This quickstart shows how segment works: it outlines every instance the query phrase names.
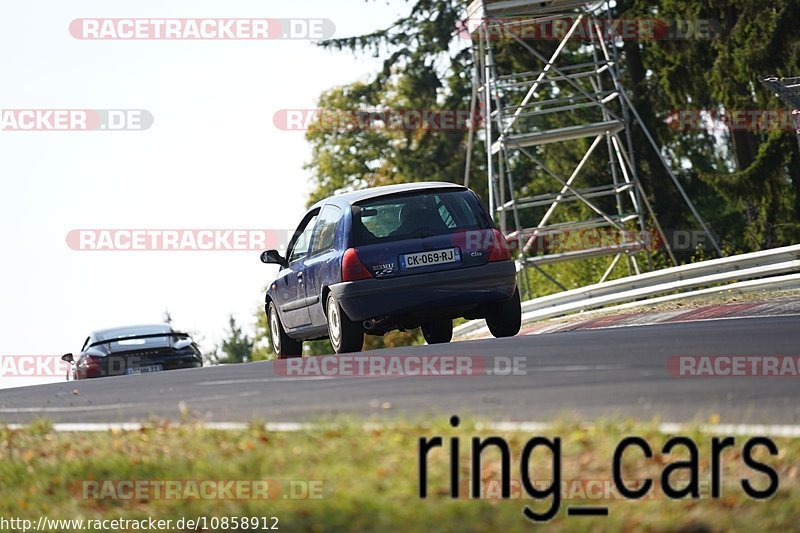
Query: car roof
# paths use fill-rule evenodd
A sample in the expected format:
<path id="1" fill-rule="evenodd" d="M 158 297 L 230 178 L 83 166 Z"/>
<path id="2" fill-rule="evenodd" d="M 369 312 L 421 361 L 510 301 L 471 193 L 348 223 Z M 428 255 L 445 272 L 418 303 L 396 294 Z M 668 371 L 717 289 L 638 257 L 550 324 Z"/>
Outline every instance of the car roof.
<path id="1" fill-rule="evenodd" d="M 172 332 L 171 326 L 167 324 L 145 324 L 143 325 L 137 325 L 109 328 L 92 332 L 91 336 L 99 340 L 112 339 L 127 336 L 145 334 L 152 334 L 163 333 L 167 334 Z"/>
<path id="2" fill-rule="evenodd" d="M 468 190 L 466 187 L 454 183 L 446 182 L 419 182 L 417 183 L 410 183 L 398 184 L 369 188 L 338 194 L 326 199 L 339 201 L 347 203 L 351 205 L 362 201 L 383 196 L 407 192 L 446 188 Z"/>

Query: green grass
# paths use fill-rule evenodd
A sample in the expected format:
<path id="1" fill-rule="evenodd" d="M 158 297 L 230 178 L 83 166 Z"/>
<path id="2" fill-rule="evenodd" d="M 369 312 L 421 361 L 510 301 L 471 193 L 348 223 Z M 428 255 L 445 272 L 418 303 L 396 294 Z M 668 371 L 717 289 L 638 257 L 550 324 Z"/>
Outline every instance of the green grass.
<path id="1" fill-rule="evenodd" d="M 220 516 L 278 516 L 280 531 L 336 531 L 524 531 L 533 526 L 521 513 L 527 503 L 541 510 L 549 504 L 522 499 L 502 500 L 451 499 L 448 494 L 449 454 L 436 450 L 429 455 L 429 499 L 418 499 L 417 445 L 420 436 L 460 436 L 462 483 L 469 477 L 467 452 L 471 436 L 495 433 L 507 438 L 512 450 L 512 477 L 518 479 L 520 452 L 531 433 L 488 432 L 467 419 L 455 430 L 446 423 L 398 422 L 372 429 L 344 420 L 335 420 L 302 432 L 267 432 L 258 423 L 242 431 L 212 431 L 189 425 L 156 424 L 140 431 L 96 433 L 54 433 L 45 420 L 16 432 L 0 425 L 0 517 L 54 518 L 73 519 Z M 774 497 L 764 502 L 750 500 L 738 485 L 739 477 L 748 477 L 762 487 L 765 477 L 746 468 L 740 455 L 745 438 L 736 437 L 736 447 L 723 452 L 723 496 L 719 499 L 671 501 L 658 496 L 640 501 L 609 500 L 610 516 L 603 518 L 566 517 L 565 510 L 568 503 L 599 504 L 597 500 L 562 502 L 560 513 L 549 525 L 559 530 L 602 530 L 698 531 L 794 529 L 800 521 L 800 491 L 798 487 L 800 443 L 791 439 L 775 439 L 781 453 L 776 457 L 758 456 L 780 473 L 780 489 Z M 324 488 L 321 499 L 225 500 L 84 500 L 73 498 L 69 487 L 82 480 L 260 480 L 322 481 Z M 541 434 L 562 438 L 562 480 L 610 480 L 613 449 L 627 435 L 642 435 L 658 451 L 668 437 L 657 432 L 655 424 L 601 422 L 588 426 L 565 420 Z M 680 454 L 646 460 L 633 450 L 625 464 L 625 479 L 657 478 L 664 465 L 681 458 Z M 709 479 L 710 436 L 695 432 L 688 433 L 700 446 L 701 481 Z M 499 453 L 486 451 L 481 478 L 488 482 L 499 480 Z M 534 479 L 550 478 L 548 457 L 538 452 L 534 457 Z"/>

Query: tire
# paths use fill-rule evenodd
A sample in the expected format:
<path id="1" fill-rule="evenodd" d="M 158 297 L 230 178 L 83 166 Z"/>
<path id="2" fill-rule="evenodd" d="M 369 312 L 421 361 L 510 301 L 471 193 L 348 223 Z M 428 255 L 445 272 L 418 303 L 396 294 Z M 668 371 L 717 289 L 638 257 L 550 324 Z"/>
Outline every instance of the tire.
<path id="1" fill-rule="evenodd" d="M 360 324 L 349 319 L 337 301 L 332 292 L 327 297 L 326 310 L 329 338 L 332 346 L 336 354 L 357 352 L 362 350 L 364 341 L 364 332 Z"/>
<path id="2" fill-rule="evenodd" d="M 268 319 L 270 324 L 271 338 L 274 351 L 278 359 L 283 359 L 301 357 L 302 353 L 303 343 L 288 336 L 283 327 L 274 302 L 270 301 L 269 308 Z"/>
<path id="3" fill-rule="evenodd" d="M 510 300 L 494 304 L 489 311 L 485 319 L 488 327 L 493 336 L 497 338 L 514 336 L 519 333 L 521 326 L 521 307 L 519 291 L 515 290 L 514 294 Z"/>
<path id="4" fill-rule="evenodd" d="M 453 331 L 453 323 L 452 319 L 444 319 L 422 324 L 421 329 L 424 338 L 428 345 L 446 343 L 451 342 Z"/>

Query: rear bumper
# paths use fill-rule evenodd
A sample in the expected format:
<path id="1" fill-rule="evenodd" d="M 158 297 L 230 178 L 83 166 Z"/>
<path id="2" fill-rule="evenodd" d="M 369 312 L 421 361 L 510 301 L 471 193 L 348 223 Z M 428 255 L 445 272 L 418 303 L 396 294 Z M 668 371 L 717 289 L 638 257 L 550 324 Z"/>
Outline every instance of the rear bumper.
<path id="1" fill-rule="evenodd" d="M 109 355 L 98 365 L 82 366 L 77 367 L 76 374 L 76 379 L 98 378 L 112 376 L 125 375 L 128 368 L 138 368 L 144 366 L 151 366 L 160 365 L 164 371 L 180 369 L 197 368 L 203 366 L 202 360 L 194 357 L 183 356 L 179 356 L 160 358 L 141 358 L 134 355 L 119 356 Z"/>
<path id="2" fill-rule="evenodd" d="M 516 266 L 511 260 L 488 263 L 482 266 L 388 279 L 368 279 L 331 285 L 330 289 L 350 319 L 356 321 L 387 316 L 401 316 L 422 312 L 502 301 L 512 297 L 516 286 Z"/>

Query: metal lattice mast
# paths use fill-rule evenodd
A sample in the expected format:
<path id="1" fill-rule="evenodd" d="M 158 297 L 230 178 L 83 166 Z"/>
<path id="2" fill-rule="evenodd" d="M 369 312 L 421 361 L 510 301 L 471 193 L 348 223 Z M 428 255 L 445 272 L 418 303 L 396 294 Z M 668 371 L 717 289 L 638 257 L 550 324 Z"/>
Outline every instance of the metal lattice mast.
<path id="1" fill-rule="evenodd" d="M 540 267 L 557 262 L 606 256 L 613 256 L 601 279 L 605 280 L 623 256 L 631 274 L 641 272 L 635 255 L 643 251 L 651 268 L 649 233 L 645 224 L 648 213 L 661 236 L 674 263 L 675 258 L 641 187 L 635 162 L 630 133 L 632 115 L 653 142 L 620 84 L 617 53 L 612 38 L 592 16 L 604 3 L 578 0 L 508 0 L 500 1 L 474 0 L 468 9 L 468 28 L 473 38 L 474 56 L 479 65 L 475 70 L 474 92 L 483 106 L 483 139 L 486 144 L 490 207 L 510 241 L 519 245 L 518 270 L 533 267 L 564 289 Z M 493 32 L 505 31 L 512 42 L 529 54 L 536 68 L 525 72 L 499 73 L 492 48 Z M 619 242 L 565 251 L 540 250 L 540 243 L 554 236 L 609 228 L 619 234 Z M 569 175 L 561 175 L 546 165 L 543 156 L 546 145 L 581 142 L 589 142 Z M 512 163 L 519 157 L 528 157 L 537 172 L 552 184 L 549 191 L 536 194 L 516 186 Z M 540 50 L 541 42 L 521 38 L 514 27 L 541 28 L 552 22 L 569 21 L 568 28 L 555 49 Z M 603 156 L 598 146 L 605 143 L 604 166 L 610 175 L 607 184 L 581 184 L 589 162 Z M 563 52 L 574 40 L 590 51 L 591 60 L 577 64 L 569 62 Z M 718 252 L 718 246 L 673 173 L 667 168 L 669 175 Z M 563 213 L 564 206 L 579 203 L 592 217 L 580 219 Z M 543 118 L 556 117 L 556 126 L 536 122 Z M 514 231 L 507 232 L 509 210 L 513 217 Z M 523 288 L 527 288 L 528 275 L 523 275 Z M 626 144 L 619 137 L 625 131 Z"/>

